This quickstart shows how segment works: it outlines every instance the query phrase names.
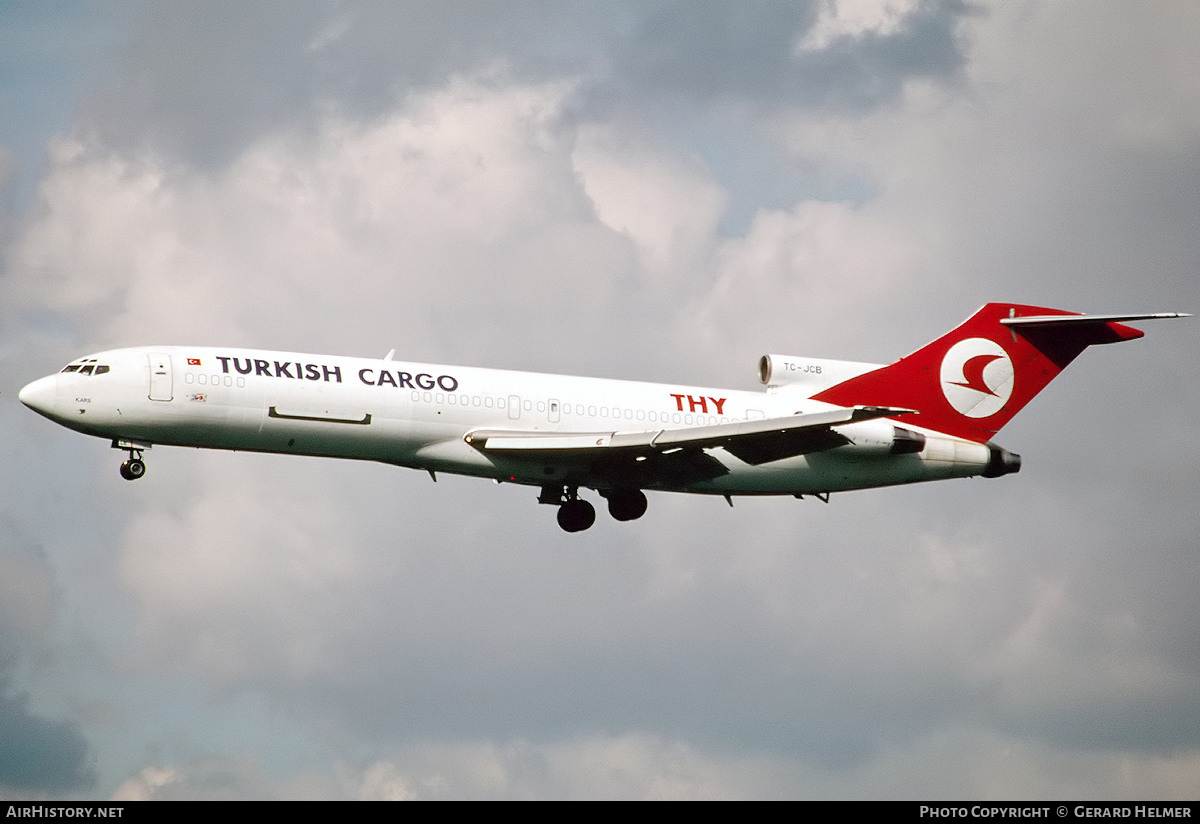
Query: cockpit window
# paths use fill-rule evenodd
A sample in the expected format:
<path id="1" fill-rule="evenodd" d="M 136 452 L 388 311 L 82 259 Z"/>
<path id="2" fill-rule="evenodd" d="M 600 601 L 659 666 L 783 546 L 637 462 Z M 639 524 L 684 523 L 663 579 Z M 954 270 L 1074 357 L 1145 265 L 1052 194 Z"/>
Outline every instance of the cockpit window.
<path id="1" fill-rule="evenodd" d="M 89 358 L 76 363 L 70 364 L 63 368 L 62 372 L 66 373 L 71 372 L 77 372 L 81 374 L 92 375 L 100 375 L 110 372 L 110 365 L 98 364 L 95 358 Z"/>

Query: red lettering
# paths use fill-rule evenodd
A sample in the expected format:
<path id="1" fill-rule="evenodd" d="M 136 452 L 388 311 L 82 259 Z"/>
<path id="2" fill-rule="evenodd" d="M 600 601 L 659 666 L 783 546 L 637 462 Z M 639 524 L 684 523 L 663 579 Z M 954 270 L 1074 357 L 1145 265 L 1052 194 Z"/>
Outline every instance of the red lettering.
<path id="1" fill-rule="evenodd" d="M 706 399 L 702 396 L 698 398 L 688 395 L 689 411 L 694 412 L 699 408 L 699 411 L 707 413 L 707 406 Z"/>
<path id="2" fill-rule="evenodd" d="M 727 399 L 725 398 L 715 398 L 709 397 L 708 400 L 711 400 L 714 404 L 716 408 L 716 414 L 721 415 L 723 414 L 723 406 Z"/>
<path id="3" fill-rule="evenodd" d="M 673 394 L 673 393 L 669 395 L 676 400 L 677 407 L 677 411 L 683 411 L 683 402 L 684 394 Z"/>

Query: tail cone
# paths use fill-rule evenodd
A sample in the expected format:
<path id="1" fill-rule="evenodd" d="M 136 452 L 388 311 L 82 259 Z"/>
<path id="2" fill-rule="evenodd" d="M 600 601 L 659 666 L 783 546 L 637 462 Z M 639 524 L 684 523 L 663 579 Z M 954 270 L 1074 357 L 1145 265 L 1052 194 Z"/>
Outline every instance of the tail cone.
<path id="1" fill-rule="evenodd" d="M 982 475 L 988 479 L 1019 472 L 1021 467 L 1021 457 L 1017 454 L 1008 451 L 994 444 L 989 444 L 989 461 Z"/>

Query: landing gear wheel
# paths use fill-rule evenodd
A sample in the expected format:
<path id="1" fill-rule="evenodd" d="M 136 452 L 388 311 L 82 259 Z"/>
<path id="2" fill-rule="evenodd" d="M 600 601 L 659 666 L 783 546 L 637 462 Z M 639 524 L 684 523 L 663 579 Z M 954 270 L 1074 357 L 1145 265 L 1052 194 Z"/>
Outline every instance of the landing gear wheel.
<path id="1" fill-rule="evenodd" d="M 585 530 L 594 524 L 596 516 L 594 507 L 587 501 L 580 499 L 574 499 L 563 503 L 559 508 L 557 515 L 558 523 L 563 530 L 569 532 L 577 532 Z"/>
<path id="2" fill-rule="evenodd" d="M 120 473 L 123 478 L 127 480 L 136 480 L 142 477 L 146 471 L 146 467 L 143 461 L 137 458 L 131 458 L 120 465 Z"/>
<path id="3" fill-rule="evenodd" d="M 646 512 L 648 504 L 645 494 L 639 490 L 613 490 L 607 495 L 609 513 L 617 521 L 630 521 L 638 519 Z"/>

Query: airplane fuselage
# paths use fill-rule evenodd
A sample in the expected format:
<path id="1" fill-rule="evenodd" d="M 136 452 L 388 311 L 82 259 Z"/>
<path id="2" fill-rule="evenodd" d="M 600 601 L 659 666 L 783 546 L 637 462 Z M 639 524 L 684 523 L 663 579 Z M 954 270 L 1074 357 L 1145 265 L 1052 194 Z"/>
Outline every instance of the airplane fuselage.
<path id="1" fill-rule="evenodd" d="M 616 520 L 635 520 L 647 510 L 646 490 L 732 495 L 808 495 L 959 477 L 999 477 L 1020 470 L 1020 458 L 990 442 L 995 433 L 1088 346 L 1136 339 L 1143 334 L 1122 321 L 1175 317 L 1179 314 L 1087 315 L 1021 304 L 989 303 L 949 332 L 889 366 L 771 354 L 760 359 L 759 376 L 766 390 L 746 391 L 667 383 L 649 383 L 395 361 L 231 348 L 157 346 L 111 350 L 83 358 L 22 388 L 19 399 L 37 412 L 69 428 L 106 439 L 129 453 L 120 475 L 134 481 L 146 472 L 142 451 L 156 444 L 368 460 L 428 471 L 451 473 L 539 487 L 538 503 L 557 505 L 559 524 L 570 533 L 588 528 L 596 520 L 594 507 L 578 495 L 581 487 L 597 490 Z"/>
<path id="2" fill-rule="evenodd" d="M 122 443 L 171 445 L 369 460 L 429 471 L 469 475 L 538 486 L 561 482 L 604 488 L 613 485 L 610 477 L 581 477 L 577 462 L 486 454 L 469 443 L 466 437 L 477 429 L 606 434 L 701 427 L 790 416 L 836 408 L 785 388 L 764 392 L 282 352 L 224 348 L 162 346 L 113 350 L 90 355 L 59 373 L 30 385 L 21 397 L 50 418 L 77 431 Z M 925 448 L 916 453 L 892 454 L 895 426 L 888 420 L 868 420 L 839 428 L 848 444 L 753 466 L 718 448 L 710 452 L 728 471 L 714 477 L 676 482 L 655 477 L 641 488 L 715 494 L 811 494 L 981 474 L 990 458 L 986 445 L 925 431 Z"/>

